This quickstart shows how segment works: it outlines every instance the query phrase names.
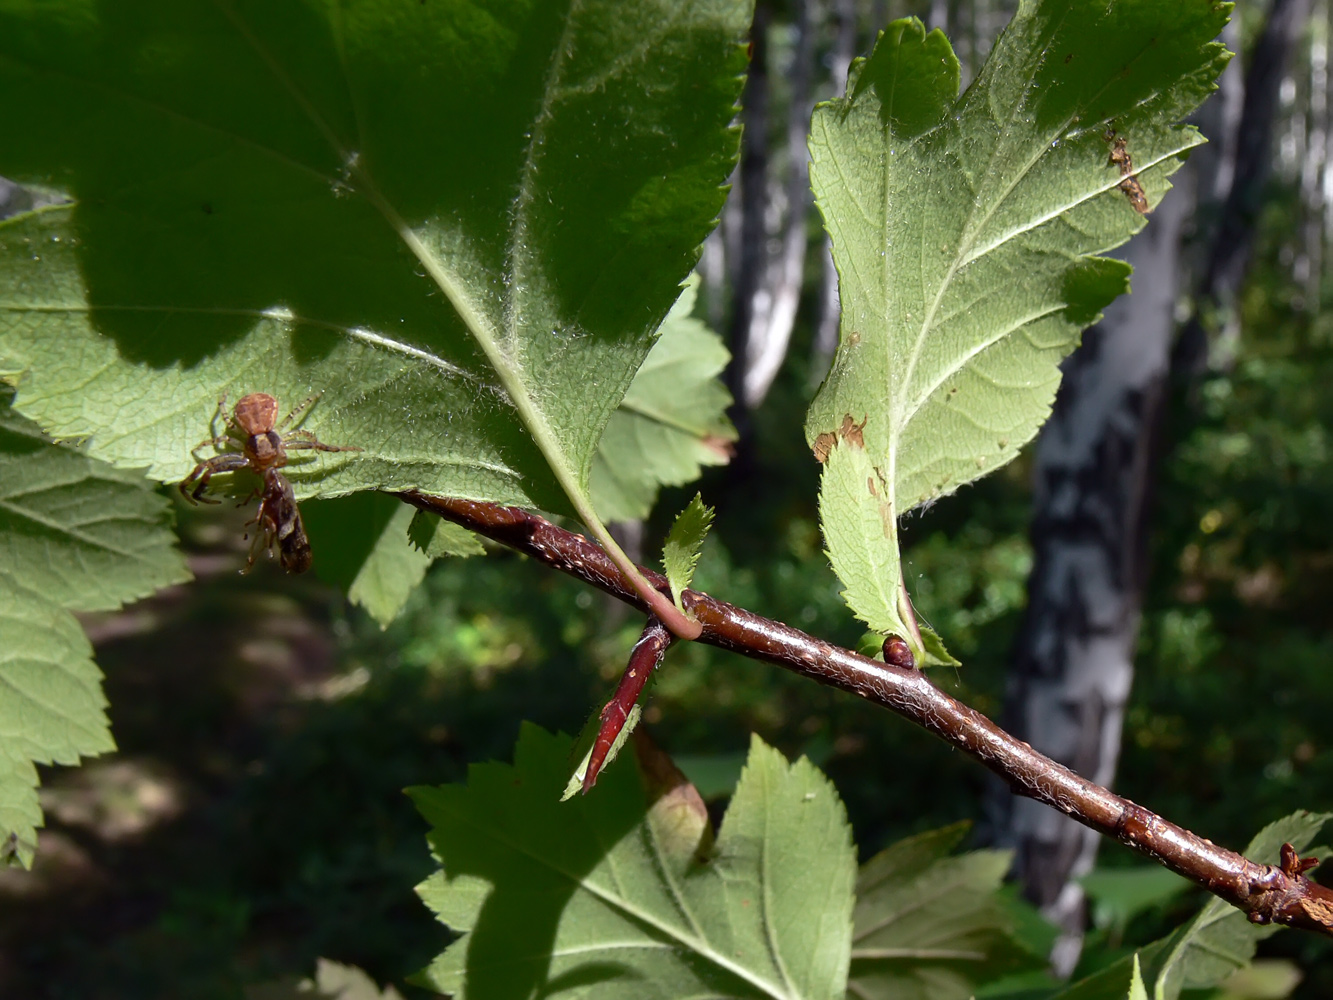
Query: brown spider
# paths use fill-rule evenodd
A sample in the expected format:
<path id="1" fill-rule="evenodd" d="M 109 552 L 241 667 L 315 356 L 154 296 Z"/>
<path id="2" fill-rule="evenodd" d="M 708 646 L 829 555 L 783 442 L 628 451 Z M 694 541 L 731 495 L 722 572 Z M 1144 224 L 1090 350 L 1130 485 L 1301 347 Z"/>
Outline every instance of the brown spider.
<path id="1" fill-rule="evenodd" d="M 327 452 L 360 451 L 360 447 L 329 445 L 319 441 L 312 432 L 304 430 L 283 431 L 296 419 L 303 415 L 318 398 L 318 394 L 310 396 L 296 407 L 279 423 L 275 423 L 279 405 L 274 396 L 264 393 L 251 393 L 241 398 L 235 405 L 231 420 L 223 434 L 202 442 L 191 451 L 198 460 L 198 450 L 210 444 L 221 452 L 199 462 L 192 471 L 179 485 L 182 494 L 192 503 L 220 503 L 202 496 L 214 474 L 248 469 L 266 479 L 261 498 L 281 506 L 278 499 L 279 486 L 270 486 L 267 474 L 287 465 L 289 450 L 310 449 Z M 226 394 L 218 402 L 218 410 L 210 425 L 226 415 Z M 241 451 L 222 451 L 239 442 Z M 288 484 L 286 494 L 291 492 Z"/>
<path id="2" fill-rule="evenodd" d="M 250 572 L 259 549 L 277 546 L 281 564 L 288 573 L 295 574 L 304 572 L 310 567 L 312 560 L 311 548 L 290 483 L 275 467 L 264 471 L 264 484 L 262 490 L 256 490 L 261 500 L 255 520 L 247 523 L 259 526 L 244 572 Z"/>

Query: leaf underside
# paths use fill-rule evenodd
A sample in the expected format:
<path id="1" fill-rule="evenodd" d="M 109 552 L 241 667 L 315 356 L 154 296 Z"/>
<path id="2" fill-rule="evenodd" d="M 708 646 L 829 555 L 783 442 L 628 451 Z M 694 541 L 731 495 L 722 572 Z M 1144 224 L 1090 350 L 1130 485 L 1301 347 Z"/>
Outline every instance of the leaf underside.
<path id="1" fill-rule="evenodd" d="M 583 496 L 596 446 L 718 213 L 737 146 L 733 118 L 749 15 L 745 3 L 596 0 L 576 5 L 404 4 L 366 0 L 330 6 L 271 0 L 188 6 L 157 0 L 106 8 L 89 0 L 55 5 L 0 4 L 0 175 L 65 191 L 72 201 L 0 224 L 0 355 L 24 371 L 17 406 L 57 437 L 87 438 L 92 454 L 170 482 L 187 474 L 222 393 L 269 392 L 286 407 L 322 392 L 302 425 L 325 441 L 362 449 L 334 455 L 305 452 L 287 469 L 300 497 L 403 488 L 566 511 Z"/>
<path id="2" fill-rule="evenodd" d="M 421 886 L 420 893 L 445 924 L 464 934 L 424 974 L 429 986 L 459 996 L 525 996 L 569 990 L 571 995 L 646 1000 L 702 996 L 842 999 L 845 992 L 855 857 L 844 812 L 829 782 L 804 759 L 791 765 L 757 739 L 715 845 L 703 801 L 665 758 L 640 757 L 642 773 L 623 765 L 605 771 L 595 794 L 557 802 L 568 773 L 569 741 L 528 726 L 520 737 L 514 765 L 473 765 L 467 784 L 410 792 L 432 827 L 430 841 L 444 869 Z M 799 865 L 776 862 L 799 856 Z"/>
<path id="3" fill-rule="evenodd" d="M 1161 4 L 1154 0 L 1024 0 L 972 86 L 958 98 L 958 64 L 946 39 L 912 19 L 894 22 L 850 73 L 846 96 L 816 108 L 810 141 L 812 188 L 833 244 L 842 308 L 840 343 L 832 367 L 807 415 L 806 438 L 825 465 L 820 511 L 831 557 L 855 613 L 877 631 L 911 637 L 899 608 L 897 517 L 1009 462 L 1047 417 L 1059 379 L 1058 364 L 1105 305 L 1125 288 L 1128 266 L 1099 255 L 1124 242 L 1146 222 L 1121 186 L 1127 178 L 1110 158 L 1116 136 L 1124 140 L 1136 181 L 1155 206 L 1187 149 L 1203 140 L 1194 129 L 1178 124 L 1210 91 L 1229 54 L 1212 40 L 1224 24 L 1228 5 Z"/>

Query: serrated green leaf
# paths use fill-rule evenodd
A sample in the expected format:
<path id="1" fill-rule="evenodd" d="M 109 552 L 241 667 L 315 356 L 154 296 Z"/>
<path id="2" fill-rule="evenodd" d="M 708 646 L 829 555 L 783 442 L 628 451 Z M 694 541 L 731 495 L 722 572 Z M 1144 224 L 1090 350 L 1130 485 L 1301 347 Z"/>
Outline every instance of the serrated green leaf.
<path id="1" fill-rule="evenodd" d="M 0 570 L 0 687 L 6 692 L 0 700 L 0 837 L 17 836 L 17 861 L 29 867 L 41 815 L 37 794 L 38 776 L 33 763 L 73 765 L 82 758 L 114 750 L 101 685 L 102 675 L 93 662 L 91 647 L 74 617 L 47 596 L 31 589 L 6 570 Z"/>
<path id="2" fill-rule="evenodd" d="M 703 801 L 669 764 L 649 767 L 649 791 L 635 769 L 622 766 L 604 773 L 596 795 L 556 802 L 566 777 L 570 740 L 524 726 L 513 766 L 490 764 L 470 767 L 468 785 L 410 791 L 431 826 L 430 842 L 444 868 L 419 890 L 444 923 L 464 934 L 424 975 L 432 987 L 458 996 L 530 996 L 537 992 L 642 1000 L 698 996 L 842 999 L 845 990 L 855 859 L 845 814 L 829 782 L 804 759 L 791 764 L 757 739 L 714 847 Z"/>
<path id="3" fill-rule="evenodd" d="M 189 577 L 171 530 L 169 505 L 142 476 L 98 462 L 77 451 L 52 444 L 30 423 L 9 409 L 9 394 L 0 394 L 0 616 L 0 786 L 0 842 L 10 845 L 0 861 L 30 865 L 41 819 L 34 762 L 67 764 L 114 749 L 105 712 L 100 673 L 92 661 L 90 646 L 69 610 L 107 610 Z"/>
<path id="4" fill-rule="evenodd" d="M 600 0 L 574 5 L 403 4 L 368 0 L 330 6 L 275 0 L 186 6 L 153 0 L 106 10 L 91 1 L 7 6 L 0 12 L 1 173 L 21 181 L 58 182 L 75 200 L 0 225 L 0 353 L 25 370 L 18 406 L 57 437 L 88 437 L 93 454 L 171 482 L 184 476 L 221 392 L 269 391 L 286 405 L 322 391 L 306 425 L 325 441 L 361 447 L 358 453 L 319 455 L 288 470 L 300 497 L 405 488 L 575 512 L 598 531 L 586 484 L 594 450 L 718 213 L 738 146 L 733 119 L 750 14 L 740 0 L 681 5 L 665 0 Z"/>
<path id="5" fill-rule="evenodd" d="M 1177 1000 L 1183 989 L 1203 989 L 1217 986 L 1252 960 L 1258 942 L 1282 929 L 1281 925 L 1257 925 L 1248 921 L 1246 914 L 1220 899 L 1212 898 L 1168 950 L 1160 970 L 1152 978 L 1154 1000 Z M 1300 811 L 1269 824 L 1255 836 L 1243 853 L 1252 861 L 1263 864 L 1279 864 L 1281 844 L 1290 842 L 1299 854 L 1305 852 L 1323 825 L 1333 814 Z"/>
<path id="6" fill-rule="evenodd" d="M 869 58 L 853 65 L 845 97 L 816 108 L 810 141 L 812 187 L 833 243 L 842 307 L 840 343 L 832 367 L 807 416 L 807 441 L 836 468 L 824 472 L 821 514 L 831 554 L 854 612 L 877 630 L 907 636 L 900 614 L 896 517 L 1010 461 L 1047 416 L 1059 379 L 1058 364 L 1105 305 L 1124 289 L 1128 266 L 1097 255 L 1122 243 L 1145 223 L 1124 194 L 1105 129 L 1113 123 L 1151 204 L 1156 205 L 1186 150 L 1203 139 L 1177 123 L 1206 97 L 1229 54 L 1212 40 L 1225 22 L 1228 6 L 1165 4 L 1152 0 L 1024 0 L 972 86 L 957 100 L 958 64 L 944 37 L 910 18 L 889 25 Z M 836 446 L 850 427 L 864 443 L 864 456 Z"/>
<path id="7" fill-rule="evenodd" d="M 1028 952 L 1014 934 L 1009 906 L 999 897 L 1000 886 L 1011 861 L 1009 851 L 978 851 L 952 857 L 948 856 L 966 831 L 964 823 L 904 839 L 865 863 L 858 878 L 850 979 L 853 995 L 870 1000 L 967 1000 L 979 984 L 1012 973 L 1044 966 L 1045 958 Z"/>
<path id="8" fill-rule="evenodd" d="M 698 286 L 697 275 L 689 281 L 659 330 L 659 337 L 607 425 L 592 465 L 590 489 L 597 511 L 607 522 L 646 519 L 662 485 L 682 485 L 698 478 L 702 467 L 725 464 L 729 460 L 728 445 L 736 439 L 736 431 L 725 414 L 733 400 L 718 376 L 731 358 L 720 337 L 692 315 Z"/>
<path id="9" fill-rule="evenodd" d="M 413 517 L 408 528 L 408 538 L 416 549 L 434 559 L 448 556 L 463 558 L 485 554 L 485 549 L 477 535 L 459 525 L 419 509 Z"/>
<path id="10" fill-rule="evenodd" d="M 958 667 L 962 665 L 960 661 L 951 654 L 946 649 L 940 636 L 931 628 L 917 621 L 922 644 L 921 656 L 918 660 L 918 666 L 923 667 L 937 666 Z"/>
<path id="11" fill-rule="evenodd" d="M 0 567 L 21 578 L 29 589 L 60 607 L 81 611 L 112 610 L 190 576 L 174 543 L 169 502 L 156 495 L 141 474 L 111 467 L 73 449 L 54 445 L 31 423 L 9 409 L 10 393 L 0 391 Z"/>
<path id="12" fill-rule="evenodd" d="M 677 517 L 664 544 L 663 563 L 676 606 L 683 609 L 682 592 L 689 587 L 714 515 L 713 508 L 703 505 L 701 494 L 697 494 Z"/>

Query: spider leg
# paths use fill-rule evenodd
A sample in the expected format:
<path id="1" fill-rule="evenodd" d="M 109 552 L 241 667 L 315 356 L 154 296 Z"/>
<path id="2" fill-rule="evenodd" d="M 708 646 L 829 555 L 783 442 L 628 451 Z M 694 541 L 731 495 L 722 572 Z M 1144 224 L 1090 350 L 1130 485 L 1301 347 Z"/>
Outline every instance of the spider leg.
<path id="1" fill-rule="evenodd" d="M 322 395 L 322 391 L 312 394 L 295 406 L 275 428 L 280 434 L 286 427 L 291 426 L 294 422 L 299 423 L 301 418 Z"/>
<path id="2" fill-rule="evenodd" d="M 326 444 L 318 440 L 311 431 L 293 431 L 284 437 L 284 447 L 289 450 L 309 449 L 328 452 L 362 451 L 363 449 L 357 446 L 345 445 L 340 446 Z"/>
<path id="3" fill-rule="evenodd" d="M 249 467 L 249 461 L 243 454 L 225 453 L 211 458 L 198 464 L 195 468 L 180 484 L 181 493 L 192 503 L 202 502 L 214 504 L 221 502 L 206 498 L 202 495 L 207 488 L 212 476 L 219 473 L 235 471 Z M 194 490 L 188 489 L 193 484 Z"/>

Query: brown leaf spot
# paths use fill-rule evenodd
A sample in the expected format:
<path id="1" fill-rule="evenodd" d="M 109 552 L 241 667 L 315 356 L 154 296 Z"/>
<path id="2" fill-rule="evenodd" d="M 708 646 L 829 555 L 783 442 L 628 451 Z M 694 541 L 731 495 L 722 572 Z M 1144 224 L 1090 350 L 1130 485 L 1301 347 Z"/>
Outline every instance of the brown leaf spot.
<path id="1" fill-rule="evenodd" d="M 825 432 L 818 435 L 815 440 L 813 449 L 814 456 L 819 463 L 823 464 L 827 459 L 832 449 L 836 444 L 838 439 L 836 434 L 832 432 Z"/>
<path id="2" fill-rule="evenodd" d="M 868 420 L 868 416 L 858 425 L 849 414 L 844 416 L 838 432 L 824 432 L 816 436 L 813 448 L 814 457 L 822 464 L 826 461 L 833 448 L 838 442 L 840 438 L 847 441 L 855 447 L 864 448 L 863 430 Z"/>
<path id="3" fill-rule="evenodd" d="M 868 416 L 863 418 L 861 424 L 856 424 L 850 415 L 845 414 L 839 432 L 841 437 L 855 447 L 864 448 L 863 431 L 868 421 Z"/>

